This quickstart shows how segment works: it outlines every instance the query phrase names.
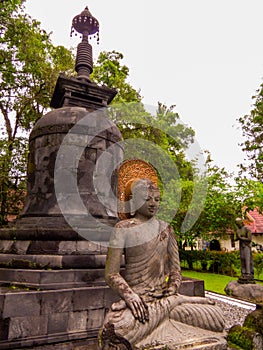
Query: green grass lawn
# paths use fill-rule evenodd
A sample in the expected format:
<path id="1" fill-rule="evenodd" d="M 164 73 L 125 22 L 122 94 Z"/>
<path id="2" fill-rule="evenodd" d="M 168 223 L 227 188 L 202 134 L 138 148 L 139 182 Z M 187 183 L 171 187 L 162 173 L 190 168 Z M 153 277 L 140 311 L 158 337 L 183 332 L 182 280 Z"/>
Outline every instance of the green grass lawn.
<path id="1" fill-rule="evenodd" d="M 222 275 L 211 273 L 205 273 L 196 271 L 186 270 L 182 270 L 182 274 L 184 277 L 188 277 L 197 279 L 204 280 L 204 284 L 205 290 L 206 290 L 222 294 L 225 294 L 224 289 L 229 282 L 238 278 L 234 277 L 233 277 Z"/>
<path id="2" fill-rule="evenodd" d="M 233 280 L 237 280 L 239 278 L 229 276 L 211 273 L 203 272 L 188 270 L 182 270 L 182 275 L 185 277 L 196 278 L 194 279 L 204 280 L 204 284 L 205 290 L 206 290 L 222 294 L 226 294 L 224 291 L 224 289 L 229 282 Z M 263 283 L 259 283 L 262 284 L 263 286 Z"/>

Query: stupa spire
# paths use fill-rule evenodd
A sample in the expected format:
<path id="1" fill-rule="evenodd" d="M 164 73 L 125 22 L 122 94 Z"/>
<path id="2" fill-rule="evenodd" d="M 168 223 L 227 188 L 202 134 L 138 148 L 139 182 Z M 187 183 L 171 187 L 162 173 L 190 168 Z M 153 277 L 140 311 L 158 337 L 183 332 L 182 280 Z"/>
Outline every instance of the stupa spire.
<path id="1" fill-rule="evenodd" d="M 82 34 L 82 42 L 78 44 L 77 51 L 75 69 L 78 74 L 78 78 L 81 79 L 90 81 L 90 75 L 93 70 L 93 66 L 92 47 L 89 43 L 89 38 L 94 37 L 98 40 L 96 41 L 99 42 L 99 23 L 97 19 L 93 17 L 87 6 L 80 14 L 75 16 L 72 21 L 71 36 L 75 31 L 75 35 Z"/>

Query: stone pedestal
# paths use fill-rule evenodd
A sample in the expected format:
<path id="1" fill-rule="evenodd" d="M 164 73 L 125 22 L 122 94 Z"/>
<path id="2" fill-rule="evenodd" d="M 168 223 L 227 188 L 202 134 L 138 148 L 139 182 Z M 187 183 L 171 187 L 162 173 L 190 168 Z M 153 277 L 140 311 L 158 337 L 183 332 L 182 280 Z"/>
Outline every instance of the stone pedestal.
<path id="1" fill-rule="evenodd" d="M 226 294 L 234 297 L 254 303 L 263 303 L 263 286 L 258 284 L 250 283 L 252 284 L 242 284 L 237 281 L 233 280 L 235 281 L 230 281 L 225 288 L 225 290 Z"/>
<path id="2" fill-rule="evenodd" d="M 161 350 L 165 349 L 170 350 L 181 350 L 185 349 L 198 350 L 227 350 L 227 342 L 224 336 L 221 334 L 196 327 L 194 327 L 171 320 L 170 320 L 163 323 L 162 327 L 160 327 L 155 331 L 148 337 L 136 346 L 136 350 L 142 350 L 146 349 L 153 350 Z M 154 346 L 148 344 L 152 344 L 155 343 Z"/>

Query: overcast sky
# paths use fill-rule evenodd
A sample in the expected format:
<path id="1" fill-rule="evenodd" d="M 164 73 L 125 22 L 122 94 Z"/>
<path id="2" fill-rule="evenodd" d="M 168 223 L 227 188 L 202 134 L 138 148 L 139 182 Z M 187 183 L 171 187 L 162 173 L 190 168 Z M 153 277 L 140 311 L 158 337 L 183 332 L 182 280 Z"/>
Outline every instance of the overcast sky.
<path id="1" fill-rule="evenodd" d="M 95 60 L 100 50 L 115 50 L 124 54 L 124 62 L 130 69 L 129 81 L 135 89 L 140 89 L 145 104 L 156 105 L 160 101 L 169 105 L 175 104 L 182 121 L 192 127 L 196 133 L 196 138 L 201 147 L 210 151 L 216 164 L 230 171 L 236 170 L 236 165 L 243 160 L 244 155 L 239 144 L 242 140 L 239 125 L 236 119 L 248 113 L 252 107 L 252 97 L 263 81 L 263 60 L 262 27 L 263 0 L 135 0 L 131 1 L 121 0 L 27 0 L 26 5 L 27 12 L 42 23 L 42 27 L 52 34 L 53 44 L 75 47 L 80 39 L 70 38 L 70 30 L 72 18 L 79 13 L 88 5 L 91 12 L 100 22 L 100 45 L 93 43 Z"/>

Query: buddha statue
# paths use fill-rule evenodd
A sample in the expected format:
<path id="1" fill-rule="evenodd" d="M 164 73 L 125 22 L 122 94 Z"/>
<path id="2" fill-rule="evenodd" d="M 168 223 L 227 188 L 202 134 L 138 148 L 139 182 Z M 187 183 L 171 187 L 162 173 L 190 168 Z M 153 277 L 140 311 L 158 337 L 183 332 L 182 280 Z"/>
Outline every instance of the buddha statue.
<path id="1" fill-rule="evenodd" d="M 124 162 L 126 174 L 122 174 L 121 168 L 119 174 L 128 180 L 124 189 L 124 199 L 129 199 L 130 212 L 122 214 L 123 219 L 117 223 L 113 231 L 108 250 L 105 271 L 105 281 L 119 296 L 120 300 L 112 304 L 111 308 L 105 318 L 103 328 L 100 332 L 99 337 L 100 348 L 104 350 L 109 349 L 172 349 L 177 344 L 187 344 L 192 341 L 207 344 L 208 338 L 214 344 L 221 345 L 212 349 L 225 349 L 226 343 L 223 336 L 224 328 L 224 318 L 220 309 L 207 299 L 203 297 L 192 297 L 181 295 L 178 292 L 182 280 L 177 242 L 173 229 L 169 224 L 156 218 L 160 201 L 160 193 L 157 183 L 157 176 L 143 179 L 144 171 L 131 179 L 127 179 L 127 171 L 130 177 L 134 176 L 127 162 L 131 162 L 131 167 L 137 162 L 142 168 L 152 166 L 138 160 Z M 120 273 L 120 267 L 124 255 L 125 262 L 125 273 Z"/>

